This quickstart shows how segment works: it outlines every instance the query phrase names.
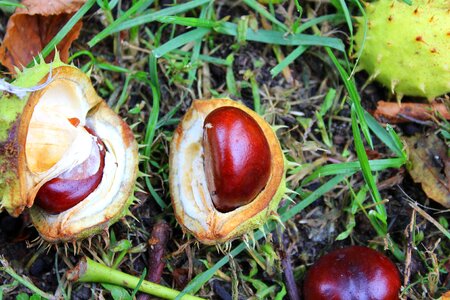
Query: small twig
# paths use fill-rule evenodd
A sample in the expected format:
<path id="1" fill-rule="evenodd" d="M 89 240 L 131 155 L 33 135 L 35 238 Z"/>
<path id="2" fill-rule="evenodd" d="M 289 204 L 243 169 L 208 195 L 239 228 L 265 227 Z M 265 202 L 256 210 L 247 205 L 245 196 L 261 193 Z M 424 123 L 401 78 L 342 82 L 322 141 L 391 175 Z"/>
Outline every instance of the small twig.
<path id="1" fill-rule="evenodd" d="M 437 221 L 426 212 L 420 208 L 417 204 L 412 201 L 408 201 L 409 205 L 415 210 L 423 217 L 431 223 L 439 230 L 450 240 L 450 232 L 447 230 Z"/>
<path id="2" fill-rule="evenodd" d="M 149 246 L 149 250 L 148 273 L 147 280 L 153 282 L 158 283 L 160 282 L 163 271 L 165 265 L 164 258 L 166 250 L 166 246 L 169 240 L 171 233 L 171 227 L 163 220 L 159 220 L 154 226 L 152 230 L 151 237 L 148 242 Z"/>
<path id="3" fill-rule="evenodd" d="M 278 253 L 281 259 L 281 263 L 283 270 L 287 292 L 290 300 L 300 300 L 300 295 L 296 283 L 293 272 L 292 264 L 291 259 L 291 247 L 286 247 L 287 242 L 284 241 L 285 234 L 279 229 L 277 233 L 278 241 L 276 244 L 278 249 Z"/>
<path id="4" fill-rule="evenodd" d="M 145 293 L 164 299 L 175 299 L 180 293 L 179 291 L 154 283 L 144 280 L 139 286 L 140 278 L 111 268 L 96 262 L 84 256 L 75 267 L 67 272 L 67 280 L 74 282 L 88 282 L 107 283 L 125 287 L 132 289 L 139 285 L 138 290 Z M 205 299 L 193 295 L 185 294 L 179 299 L 184 300 L 203 300 Z"/>
<path id="5" fill-rule="evenodd" d="M 156 283 L 160 282 L 163 271 L 165 265 L 164 258 L 166 250 L 166 246 L 169 239 L 171 233 L 171 229 L 169 225 L 163 220 L 159 220 L 154 226 L 152 230 L 150 239 L 148 241 L 149 250 L 148 251 L 148 271 L 146 280 Z M 147 295 L 142 294 L 138 296 L 138 300 L 148 300 L 151 298 Z"/>
<path id="6" fill-rule="evenodd" d="M 282 268 L 283 266 L 284 275 L 286 282 L 285 282 L 288 294 L 290 299 L 293 300 L 299 300 L 299 291 L 298 291 L 293 272 L 291 258 L 289 248 L 288 251 L 284 252 L 281 260 Z"/>
<path id="7" fill-rule="evenodd" d="M 414 235 L 414 230 L 416 223 L 416 210 L 413 209 L 412 212 L 411 217 L 411 221 L 409 225 L 409 228 L 405 230 L 406 236 L 408 239 L 406 255 L 405 264 L 404 286 L 408 286 L 411 274 L 411 268 L 412 250 L 414 246 L 414 241 L 413 243 Z"/>

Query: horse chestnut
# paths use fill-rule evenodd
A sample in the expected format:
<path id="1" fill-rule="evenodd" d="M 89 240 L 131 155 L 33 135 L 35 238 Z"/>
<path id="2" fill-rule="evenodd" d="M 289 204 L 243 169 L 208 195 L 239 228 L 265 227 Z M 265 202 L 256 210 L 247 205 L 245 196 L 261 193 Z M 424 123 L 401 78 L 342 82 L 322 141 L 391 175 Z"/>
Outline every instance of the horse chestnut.
<path id="1" fill-rule="evenodd" d="M 212 111 L 206 118 L 204 122 L 204 135 L 203 139 L 204 157 L 204 165 L 208 187 L 213 203 L 218 211 L 227 212 L 247 204 L 252 201 L 265 186 L 270 174 L 270 161 L 271 157 L 269 145 L 259 125 L 246 113 L 238 108 L 225 106 Z"/>
<path id="2" fill-rule="evenodd" d="M 3 93 L 0 100 L 2 115 L 0 125 L 0 210 L 4 209 L 14 216 L 18 216 L 26 207 L 30 208 L 31 221 L 43 239 L 50 243 L 67 242 L 74 242 L 108 230 L 109 226 L 121 218 L 130 214 L 129 207 L 135 198 L 133 194 L 138 167 L 138 147 L 130 128 L 97 94 L 89 78 L 80 70 L 73 66 L 64 65 L 57 56 L 51 65 L 43 62 L 19 73 L 13 85 L 25 89 L 40 85 L 40 89 L 30 89 L 21 100 L 15 95 Z"/>
<path id="3" fill-rule="evenodd" d="M 196 100 L 188 110 L 175 131 L 170 148 L 170 169 L 169 184 L 175 216 L 185 231 L 191 233 L 201 242 L 207 244 L 225 243 L 263 225 L 270 216 L 274 214 L 285 191 L 285 175 L 284 156 L 274 130 L 263 118 L 247 107 L 231 99 L 212 99 L 210 100 Z"/>
<path id="4" fill-rule="evenodd" d="M 346 248 L 335 250 L 322 257 L 311 267 L 306 276 L 304 284 L 304 295 L 306 300 L 397 300 L 401 285 L 399 273 L 395 265 L 384 255 L 368 247 L 356 246 L 352 246 Z"/>

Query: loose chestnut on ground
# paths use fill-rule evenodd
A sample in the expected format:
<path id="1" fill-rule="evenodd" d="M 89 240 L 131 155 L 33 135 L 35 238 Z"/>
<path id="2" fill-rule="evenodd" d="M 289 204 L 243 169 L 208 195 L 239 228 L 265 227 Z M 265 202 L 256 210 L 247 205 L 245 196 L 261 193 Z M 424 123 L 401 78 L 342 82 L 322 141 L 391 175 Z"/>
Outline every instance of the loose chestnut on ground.
<path id="1" fill-rule="evenodd" d="M 175 215 L 184 230 L 192 234 L 201 242 L 207 244 L 215 244 L 224 243 L 245 233 L 261 226 L 276 210 L 285 190 L 285 174 L 284 157 L 279 142 L 273 129 L 264 119 L 247 107 L 229 99 L 195 100 L 175 131 L 170 150 L 170 188 Z"/>
<path id="2" fill-rule="evenodd" d="M 397 268 L 386 256 L 370 248 L 361 246 L 353 246 L 335 250 L 323 256 L 308 270 L 303 287 L 303 292 L 306 300 L 398 300 L 401 286 L 400 276 Z"/>
<path id="3" fill-rule="evenodd" d="M 25 93 L 23 98 L 10 94 L 4 94 L 0 100 L 0 107 L 3 119 L 0 123 L 0 207 L 5 209 L 12 215 L 17 216 L 27 207 L 31 207 L 30 212 L 33 224 L 43 238 L 49 242 L 67 242 L 85 238 L 106 229 L 115 221 L 129 213 L 128 208 L 132 201 L 138 161 L 137 144 L 129 127 L 96 93 L 88 77 L 76 67 L 66 65 L 57 58 L 51 65 L 43 63 L 19 73 L 13 85 L 20 88 L 29 88 L 43 84 L 39 89 Z"/>

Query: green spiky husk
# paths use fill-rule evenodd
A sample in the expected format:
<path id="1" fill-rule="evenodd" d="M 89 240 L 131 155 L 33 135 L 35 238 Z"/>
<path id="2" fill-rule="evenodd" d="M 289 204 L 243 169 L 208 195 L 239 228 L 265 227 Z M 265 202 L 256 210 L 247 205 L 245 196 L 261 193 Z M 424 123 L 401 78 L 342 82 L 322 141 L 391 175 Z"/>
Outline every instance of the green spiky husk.
<path id="1" fill-rule="evenodd" d="M 368 72 L 371 77 L 387 87 L 400 98 L 404 95 L 425 97 L 429 99 L 450 92 L 450 31 L 448 19 L 448 2 L 444 0 L 417 0 L 410 6 L 402 1 L 380 0 L 366 5 L 368 24 L 365 42 L 360 61 L 360 66 Z M 356 48 L 361 49 L 364 38 L 364 18 L 358 18 L 359 27 L 355 36 Z"/>
<path id="2" fill-rule="evenodd" d="M 2 112 L 0 116 L 0 210 L 5 209 L 13 216 L 18 216 L 28 204 L 20 194 L 20 184 L 18 166 L 19 153 L 24 150 L 18 143 L 18 130 L 21 120 L 22 113 L 27 103 L 30 93 L 21 99 L 13 94 L 3 93 L 0 100 L 0 111 Z M 54 60 L 51 65 L 47 64 L 41 59 L 42 63 L 36 64 L 34 67 L 17 72 L 17 76 L 12 84 L 17 87 L 28 88 L 35 86 L 49 73 L 50 69 L 65 65 L 56 55 Z"/>
<path id="3" fill-rule="evenodd" d="M 286 192 L 286 180 L 284 175 L 279 187 L 272 199 L 268 207 L 264 210 L 260 212 L 255 216 L 251 218 L 244 221 L 241 226 L 238 227 L 233 231 L 230 234 L 231 239 L 234 239 L 243 235 L 258 228 L 261 228 L 270 219 L 272 215 L 276 215 L 280 202 L 283 198 Z M 222 240 L 218 241 L 214 241 L 214 243 L 222 243 L 226 242 L 230 240 L 229 236 L 227 239 Z"/>
<path id="4" fill-rule="evenodd" d="M 137 201 L 133 192 L 123 206 L 118 212 L 118 213 L 109 219 L 105 219 L 104 222 L 78 232 L 72 235 L 63 235 L 56 237 L 45 234 L 47 230 L 47 226 L 49 226 L 45 219 L 46 217 L 44 211 L 38 207 L 34 206 L 29 210 L 33 223 L 35 227 L 41 235 L 42 239 L 48 243 L 52 244 L 65 243 L 71 243 L 77 241 L 82 241 L 95 235 L 104 232 L 108 234 L 109 227 L 121 219 L 128 216 L 135 218 L 129 209 L 130 205 L 131 206 Z"/>

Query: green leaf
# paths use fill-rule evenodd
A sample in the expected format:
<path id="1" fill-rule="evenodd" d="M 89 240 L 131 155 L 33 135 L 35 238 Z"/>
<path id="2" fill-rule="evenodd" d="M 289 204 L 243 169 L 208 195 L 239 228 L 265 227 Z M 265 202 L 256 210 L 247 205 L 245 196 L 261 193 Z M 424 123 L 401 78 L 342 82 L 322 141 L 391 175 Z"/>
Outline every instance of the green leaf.
<path id="1" fill-rule="evenodd" d="M 346 225 L 346 230 L 342 232 L 336 237 L 336 241 L 338 241 L 346 239 L 352 232 L 356 224 L 354 215 L 351 215 L 350 213 L 348 221 Z"/>
<path id="2" fill-rule="evenodd" d="M 324 101 L 320 108 L 320 110 L 319 112 L 321 116 L 325 116 L 325 115 L 332 106 L 333 104 L 333 100 L 335 99 L 336 95 L 336 90 L 332 88 L 330 88 L 326 96 L 325 97 Z"/>
<path id="3" fill-rule="evenodd" d="M 275 300 L 283 300 L 287 294 L 287 291 L 284 283 L 280 282 L 279 283 L 279 284 L 282 288 L 281 289 L 276 295 L 274 299 Z"/>
<path id="4" fill-rule="evenodd" d="M 16 296 L 16 300 L 29 300 L 29 295 L 25 293 L 20 293 Z"/>
<path id="5" fill-rule="evenodd" d="M 132 246 L 132 245 L 131 241 L 123 239 L 124 240 L 121 240 L 112 244 L 109 250 L 112 252 L 120 252 L 125 250 L 129 250 Z"/>
<path id="6" fill-rule="evenodd" d="M 128 291 L 125 288 L 118 286 L 110 284 L 107 284 L 103 283 L 102 286 L 111 293 L 111 297 L 115 300 L 132 300 L 132 298 Z"/>

